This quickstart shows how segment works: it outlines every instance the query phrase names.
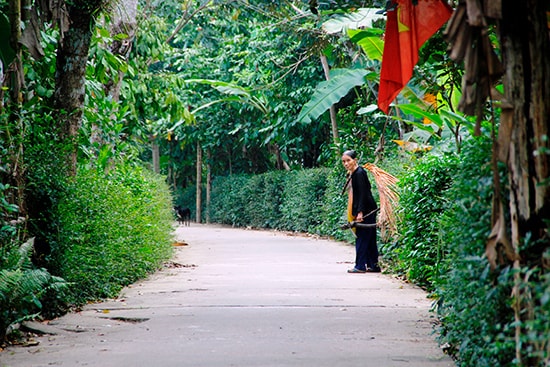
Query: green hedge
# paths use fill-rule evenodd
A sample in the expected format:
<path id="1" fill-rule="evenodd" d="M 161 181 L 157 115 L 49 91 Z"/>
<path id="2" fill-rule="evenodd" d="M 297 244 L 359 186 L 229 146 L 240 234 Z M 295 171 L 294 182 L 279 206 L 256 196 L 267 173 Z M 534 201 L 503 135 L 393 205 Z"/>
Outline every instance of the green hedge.
<path id="1" fill-rule="evenodd" d="M 491 271 L 488 261 L 484 255 L 486 243 L 490 230 L 491 203 L 493 196 L 493 181 L 491 161 L 491 141 L 486 138 L 470 139 L 464 144 L 452 185 L 445 194 L 449 204 L 439 221 L 441 246 L 445 248 L 446 254 L 435 282 L 436 293 L 438 300 L 437 311 L 441 321 L 440 338 L 442 343 L 448 345 L 452 354 L 457 358 L 459 366 L 513 366 L 515 347 L 513 330 L 514 314 L 510 306 L 513 283 L 512 270 L 508 267 Z"/>
<path id="2" fill-rule="evenodd" d="M 212 184 L 212 193 L 209 211 L 210 219 L 213 222 L 242 227 L 267 228 L 280 230 L 313 233 L 330 236 L 341 239 L 349 239 L 349 233 L 340 230 L 339 226 L 345 222 L 345 210 L 347 201 L 344 195 L 340 195 L 341 185 L 343 185 L 343 171 L 339 169 L 318 168 L 314 169 L 288 172 L 284 171 L 276 171 L 258 175 L 235 175 L 216 178 Z"/>
<path id="3" fill-rule="evenodd" d="M 445 252 L 439 234 L 440 219 L 448 204 L 448 196 L 446 192 L 450 186 L 457 166 L 457 158 L 451 154 L 439 156 L 428 156 L 419 162 L 399 180 L 400 201 L 397 213 L 398 217 L 398 241 L 383 247 L 386 254 L 386 261 L 390 261 L 394 271 L 412 282 L 430 289 Z"/>
<path id="4" fill-rule="evenodd" d="M 169 190 L 163 179 L 140 167 L 120 165 L 106 174 L 101 173 L 94 169 L 81 169 L 56 208 L 57 232 L 52 240 L 51 266 L 54 272 L 72 284 L 67 303 L 80 304 L 92 300 L 116 296 L 123 286 L 128 285 L 160 267 L 164 261 L 170 257 L 172 252 L 171 244 L 173 225 L 172 198 Z"/>
<path id="5" fill-rule="evenodd" d="M 391 270 L 432 291 L 435 309 L 439 317 L 440 342 L 456 360 L 457 365 L 466 367 L 513 366 L 546 367 L 549 360 L 550 308 L 550 278 L 547 271 L 538 267 L 513 270 L 510 266 L 492 270 L 484 254 L 486 243 L 490 230 L 491 205 L 494 191 L 491 158 L 492 142 L 487 138 L 480 137 L 466 140 L 460 155 L 429 155 L 423 158 L 400 179 L 401 194 L 400 201 L 399 240 L 395 243 L 382 245 L 382 253 Z M 515 322 L 513 302 L 521 302 L 523 308 L 531 313 L 527 321 Z M 515 336 L 516 325 L 522 327 L 521 344 L 522 364 L 515 360 L 516 345 Z M 520 279 L 521 296 L 514 298 L 511 290 Z M 501 171 L 501 177 L 506 178 L 506 173 Z M 500 185 L 505 189 L 505 178 Z M 525 246 L 535 246 L 526 242 Z"/>

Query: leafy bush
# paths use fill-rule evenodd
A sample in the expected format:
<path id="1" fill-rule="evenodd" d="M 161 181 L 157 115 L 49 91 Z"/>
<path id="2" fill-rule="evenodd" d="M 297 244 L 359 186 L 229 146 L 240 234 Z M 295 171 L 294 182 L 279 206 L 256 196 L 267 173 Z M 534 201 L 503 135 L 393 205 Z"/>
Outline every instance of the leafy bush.
<path id="1" fill-rule="evenodd" d="M 457 358 L 459 366 L 510 366 L 514 356 L 514 348 L 512 324 L 513 320 L 513 311 L 510 306 L 513 283 L 513 273 L 509 266 L 492 272 L 484 254 L 486 241 L 490 231 L 491 204 L 493 195 L 492 167 L 490 163 L 491 153 L 491 141 L 486 138 L 470 139 L 464 144 L 459 164 L 460 169 L 455 172 L 452 185 L 445 193 L 450 204 L 440 220 L 440 238 L 446 254 L 440 273 L 435 280 L 436 294 L 438 298 L 437 311 L 441 321 L 441 342 L 449 346 L 450 352 Z"/>
<path id="2" fill-rule="evenodd" d="M 35 90 L 36 94 L 30 99 L 12 109 L 8 103 L 0 114 L 0 299 L 0 345 L 5 341 L 7 329 L 11 326 L 25 320 L 32 318 L 47 308 L 45 302 L 62 296 L 65 283 L 63 279 L 53 276 L 39 264 L 33 263 L 39 256 L 39 243 L 35 237 L 36 222 L 31 214 L 39 212 L 41 218 L 45 218 L 47 210 L 42 210 L 46 200 L 32 200 L 39 195 L 32 195 L 28 187 L 37 192 L 44 192 L 60 170 L 51 170 L 52 150 L 48 148 L 54 144 L 52 123 L 38 139 L 33 136 L 34 132 L 41 130 L 41 126 L 44 121 L 52 122 L 51 113 L 42 108 L 38 100 L 44 96 L 48 84 L 46 80 L 37 78 L 34 66 L 39 67 L 43 63 L 37 62 L 35 66 L 25 65 L 25 74 L 30 77 L 30 82 L 27 86 L 27 91 Z M 45 185 L 39 185 L 33 180 L 37 171 L 44 172 Z M 37 160 L 30 158 L 34 154 Z M 38 157 L 44 161 L 38 163 Z M 48 141 L 48 146 L 41 145 Z"/>
<path id="3" fill-rule="evenodd" d="M 332 169 L 325 168 L 286 172 L 281 170 L 258 175 L 235 175 L 224 177 L 217 177 L 212 183 L 212 195 L 210 209 L 210 220 L 214 222 L 236 226 L 249 226 L 257 228 L 269 228 L 282 230 L 313 233 L 338 239 L 353 242 L 354 238 L 350 231 L 341 231 L 340 226 L 346 222 L 347 195 L 342 194 L 342 187 L 345 182 L 345 173 L 342 165 L 337 165 Z M 370 177 L 373 188 L 373 194 L 376 200 L 378 195 L 374 179 Z"/>
<path id="4" fill-rule="evenodd" d="M 325 169 L 313 169 L 305 171 L 287 172 L 280 171 L 270 172 L 260 175 L 236 175 L 216 178 L 213 183 L 210 209 L 211 221 L 236 226 L 246 226 L 305 232 L 309 231 L 314 232 L 324 220 L 323 213 L 323 204 L 329 171 Z"/>
<path id="5" fill-rule="evenodd" d="M 523 364 L 536 367 L 546 367 L 550 365 L 550 275 L 548 269 L 550 262 L 550 248 L 547 248 L 543 256 L 543 261 L 547 266 L 524 267 L 518 270 L 516 278 L 517 292 L 513 300 L 515 306 L 521 307 L 523 311 L 519 322 L 514 325 L 521 330 L 519 342 L 521 346 Z"/>
<path id="6" fill-rule="evenodd" d="M 248 200 L 245 204 L 245 210 L 249 219 L 247 225 L 259 228 L 281 228 L 282 217 L 281 212 L 282 196 L 287 180 L 284 172 L 274 171 L 260 175 L 250 176 L 248 183 L 249 186 L 247 190 L 256 200 Z"/>
<path id="7" fill-rule="evenodd" d="M 400 191 L 400 205 L 398 213 L 400 238 L 397 243 L 383 247 L 387 260 L 397 273 L 401 274 L 411 281 L 422 286 L 431 288 L 434 275 L 443 257 L 444 249 L 441 245 L 439 230 L 440 220 L 448 202 L 446 191 L 451 186 L 453 174 L 456 168 L 456 157 L 449 155 L 441 156 L 427 156 L 421 161 L 399 181 Z"/>
<path id="8" fill-rule="evenodd" d="M 345 171 L 342 165 L 338 163 L 335 168 L 329 171 L 326 178 L 326 187 L 322 201 L 322 205 L 320 209 L 320 216 L 322 219 L 315 229 L 315 233 L 329 236 L 340 240 L 344 240 L 350 242 L 354 242 L 354 237 L 350 231 L 341 231 L 340 226 L 348 221 L 346 211 L 348 198 L 347 193 L 341 193 L 345 182 Z M 376 195 L 375 190 L 372 195 Z"/>
<path id="9" fill-rule="evenodd" d="M 212 193 L 210 209 L 210 217 L 212 221 L 224 224 L 228 224 L 234 226 L 244 226 L 248 225 L 248 214 L 244 209 L 248 200 L 254 200 L 248 196 L 248 190 L 246 190 L 249 176 L 245 175 L 234 175 L 232 176 L 216 178 L 212 185 Z"/>
<path id="10" fill-rule="evenodd" d="M 82 304 L 86 301 L 115 296 L 122 287 L 131 283 L 160 267 L 162 262 L 171 256 L 171 235 L 173 228 L 173 216 L 170 193 L 163 179 L 142 168 L 120 165 L 105 175 L 93 169 L 81 169 L 57 206 L 58 230 L 52 242 L 51 262 L 56 272 L 72 284 L 67 302 L 74 304 Z"/>
<path id="11" fill-rule="evenodd" d="M 325 169 L 315 169 L 313 170 L 296 171 L 287 173 L 286 183 L 283 192 L 281 206 L 281 227 L 287 230 L 302 232 L 313 232 L 323 220 L 322 213 L 322 205 L 327 183 L 326 178 L 330 170 Z"/>
<path id="12" fill-rule="evenodd" d="M 17 240 L 18 236 L 17 219 L 15 219 L 18 213 L 19 209 L 17 205 L 10 203 L 8 198 L 5 193 L 11 189 L 10 184 L 4 184 L 0 183 L 0 249 Z M 14 220 L 15 224 L 10 223 Z M 2 260 L 1 256 L 0 260 Z"/>

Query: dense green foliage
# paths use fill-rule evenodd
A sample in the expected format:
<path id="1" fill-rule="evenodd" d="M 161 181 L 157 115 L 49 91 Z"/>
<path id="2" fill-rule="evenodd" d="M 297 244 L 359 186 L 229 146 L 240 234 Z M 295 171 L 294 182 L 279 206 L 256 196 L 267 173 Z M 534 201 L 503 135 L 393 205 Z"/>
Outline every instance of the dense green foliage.
<path id="1" fill-rule="evenodd" d="M 439 220 L 439 231 L 442 245 L 447 253 L 443 260 L 440 273 L 436 279 L 436 293 L 438 297 L 438 311 L 442 322 L 442 341 L 449 344 L 460 361 L 460 366 L 486 366 L 505 365 L 513 359 L 514 352 L 513 333 L 513 311 L 510 306 L 510 296 L 513 285 L 512 270 L 508 267 L 491 271 L 488 261 L 483 255 L 490 225 L 490 209 L 493 192 L 492 172 L 490 160 L 491 152 L 491 142 L 487 139 L 468 140 L 459 159 L 459 168 L 453 176 L 453 182 L 446 194 L 449 205 Z"/>
<path id="2" fill-rule="evenodd" d="M 336 191 L 334 186 L 335 180 L 330 178 L 342 171 L 324 168 L 287 172 L 271 172 L 259 175 L 236 175 L 217 178 L 213 183 L 213 190 L 210 208 L 210 219 L 215 222 L 243 227 L 267 228 L 288 231 L 313 233 L 343 239 L 349 239 L 349 234 L 340 230 L 339 226 L 346 222 L 345 209 L 347 201 L 346 196 L 340 193 L 343 183 L 342 179 L 337 184 Z"/>
<path id="3" fill-rule="evenodd" d="M 71 307 L 104 297 L 115 296 L 122 287 L 159 268 L 171 253 L 170 243 L 173 219 L 171 194 L 163 176 L 156 175 L 140 167 L 144 164 L 138 158 L 148 147 L 142 143 L 148 139 L 143 125 L 131 115 L 129 106 L 117 103 L 107 91 L 106 85 L 119 80 L 123 72 L 129 70 L 128 63 L 109 48 L 115 38 L 119 40 L 125 36 L 110 34 L 107 28 L 90 24 L 93 33 L 86 77 L 86 97 L 82 106 L 83 118 L 75 139 L 64 140 L 59 117 L 66 111 L 57 111 L 52 106 L 57 81 L 56 66 L 63 55 L 58 55 L 60 33 L 55 20 L 49 19 L 43 3 L 35 7 L 44 18 L 39 19 L 41 48 L 45 56 L 34 58 L 24 50 L 21 57 L 24 82 L 23 89 L 14 99 L 10 93 L 17 67 L 8 66 L 12 59 L 5 57 L 11 46 L 4 42 L 0 48 L 2 91 L 0 105 L 0 174 L 2 182 L 0 189 L 0 344 L 8 325 L 32 316 L 52 317 Z M 12 14 L 6 1 L 0 1 L 0 22 L 3 30 L 9 29 Z M 77 141 L 79 174 L 72 178 L 67 159 L 74 151 Z M 74 6 L 87 10 L 91 4 L 73 1 Z M 130 92 L 126 83 L 120 87 L 126 96 Z M 66 292 L 60 292 L 63 284 L 69 284 Z M 101 16 L 94 9 L 94 20 Z"/>
<path id="4" fill-rule="evenodd" d="M 0 344 L 4 341 L 8 327 L 13 324 L 34 317 L 42 310 L 43 300 L 53 297 L 58 297 L 67 285 L 63 279 L 53 276 L 45 269 L 33 266 L 31 259 L 34 242 L 33 238 L 22 244 L 17 243 L 18 234 L 23 223 L 22 218 L 9 220 L 18 213 L 18 207 L 7 202 L 5 194 L 10 190 L 10 186 L 1 184 L 0 189 L 0 247 Z"/>
<path id="5" fill-rule="evenodd" d="M 550 293 L 548 278 L 541 268 L 514 270 L 510 267 L 491 269 L 484 252 L 490 229 L 490 209 L 494 191 L 491 161 L 491 140 L 484 138 L 473 138 L 466 141 L 459 155 L 434 155 L 425 157 L 401 178 L 400 217 L 400 241 L 382 246 L 382 251 L 387 266 L 407 279 L 430 289 L 436 301 L 435 309 L 440 318 L 440 341 L 457 360 L 459 366 L 514 366 L 515 348 L 514 336 L 516 323 L 512 306 L 514 302 L 528 303 L 531 311 L 538 316 L 522 325 L 523 329 L 530 325 L 530 332 L 525 335 L 524 342 L 529 345 L 526 355 L 544 359 L 547 355 Z M 512 296 L 512 290 L 519 280 L 526 290 L 526 294 Z"/>
<path id="6" fill-rule="evenodd" d="M 4 173 L 3 182 L 0 186 L 0 345 L 4 342 L 6 330 L 12 324 L 47 313 L 52 304 L 63 303 L 67 283 L 61 278 L 53 275 L 40 253 L 44 243 L 42 234 L 47 232 L 49 211 L 44 209 L 46 205 L 56 200 L 57 196 L 52 194 L 61 181 L 60 177 L 64 171 L 61 165 L 53 169 L 59 161 L 59 151 L 55 144 L 54 128 L 44 129 L 42 122 L 51 122 L 51 117 L 47 112 L 38 110 L 30 104 L 18 112 L 25 122 L 35 120 L 34 124 L 21 124 L 11 119 L 9 114 L 1 114 L 0 144 L 2 148 L 0 155 L 1 166 L 0 173 Z M 6 175 L 14 166 L 18 168 L 17 173 L 26 172 L 29 182 L 24 193 L 27 199 L 27 213 L 38 213 L 31 220 L 23 214 L 20 205 L 22 201 L 16 199 L 22 191 L 18 174 Z M 31 143 L 26 151 L 19 150 L 19 155 L 15 158 L 9 155 L 12 149 L 21 149 L 27 138 Z M 24 137 L 18 133 L 24 129 L 29 133 Z M 22 164 L 28 156 L 29 166 Z M 37 163 L 30 168 L 30 162 Z M 37 229 L 42 226 L 42 230 Z"/>
<path id="7" fill-rule="evenodd" d="M 186 10 L 172 2 L 152 2 L 142 30 L 137 37 L 133 60 L 142 72 L 128 83 L 132 93 L 123 96 L 142 118 L 154 122 L 150 127 L 155 133 L 163 158 L 161 168 L 177 189 L 183 189 L 192 184 L 197 147 L 196 142 L 209 154 L 207 160 L 214 177 L 237 173 L 259 173 L 282 168 L 282 161 L 294 170 L 330 165 L 337 149 L 332 138 L 329 115 L 325 112 L 314 121 L 298 121 L 297 117 L 317 86 L 325 80 L 320 56 L 325 56 L 331 69 L 348 68 L 369 70 L 369 83 L 349 91 L 338 103 L 340 146 L 368 145 L 373 152 L 382 132 L 388 140 L 398 136 L 394 130 L 383 130 L 385 117 L 379 114 L 356 114 L 357 109 L 376 101 L 374 77 L 380 66 L 378 61 L 368 60 L 345 32 L 327 34 L 322 29 L 322 22 L 343 13 L 338 3 L 318 4 L 324 15 L 320 18 L 309 12 L 307 4 L 298 2 L 291 7 L 286 4 L 279 6 L 261 1 L 217 3 L 205 8 L 196 16 L 187 18 Z M 171 24 L 179 22 L 186 24 L 176 33 L 171 35 Z M 183 109 L 194 113 L 191 121 L 182 116 Z M 168 45 L 158 43 L 158 37 L 171 38 Z M 146 71 L 138 60 L 153 62 Z"/>
<path id="8" fill-rule="evenodd" d="M 170 192 L 161 177 L 156 176 L 144 169 L 134 166 L 124 166 L 120 165 L 104 174 L 94 169 L 81 169 L 71 184 L 67 187 L 65 196 L 60 201 L 56 208 L 57 227 L 51 255 L 52 270 L 72 284 L 68 301 L 77 305 L 90 300 L 116 296 L 122 287 L 131 283 L 160 267 L 171 255 L 171 236 L 173 221 Z"/>
<path id="9" fill-rule="evenodd" d="M 428 156 L 423 159 L 410 171 L 400 178 L 399 184 L 400 188 L 399 217 L 399 239 L 392 246 L 387 248 L 388 260 L 392 259 L 395 265 L 395 271 L 402 274 L 411 281 L 422 286 L 431 287 L 446 250 L 442 246 L 439 230 L 441 218 L 448 202 L 447 190 L 451 185 L 453 176 L 456 171 L 456 159 L 451 153 L 441 156 Z"/>
<path id="10" fill-rule="evenodd" d="M 65 164 L 75 142 L 61 140 L 60 117 L 66 113 L 51 108 L 60 72 L 56 73 L 60 34 L 57 23 L 42 18 L 41 43 L 45 56 L 36 59 L 23 48 L 21 69 L 22 90 L 13 94 L 11 82 L 17 79 L 13 44 L 0 44 L 3 90 L 0 99 L 0 335 L 10 323 L 35 315 L 47 301 L 46 314 L 70 305 L 116 295 L 121 288 L 159 267 L 170 256 L 171 210 L 172 196 L 162 178 L 166 177 L 175 194 L 175 203 L 195 209 L 196 156 L 203 151 L 202 169 L 214 177 L 211 202 L 206 206 L 203 189 L 203 219 L 224 224 L 314 233 L 352 242 L 351 234 L 338 228 L 345 220 L 346 196 L 341 194 L 344 175 L 337 152 L 349 146 L 361 150 L 361 162 L 379 161 L 400 179 L 399 237 L 380 245 L 386 269 L 431 290 L 441 321 L 441 340 L 461 366 L 514 366 L 515 348 L 523 349 L 524 366 L 539 366 L 549 359 L 550 288 L 548 245 L 526 239 L 520 251 L 544 256 L 536 266 L 513 269 L 508 266 L 491 269 L 484 253 L 490 222 L 493 189 L 489 140 L 472 138 L 473 120 L 456 112 L 462 70 L 448 60 L 441 35 L 435 35 L 422 50 L 412 79 L 398 98 L 394 117 L 379 114 L 376 107 L 384 22 L 377 17 L 348 29 L 354 8 L 371 6 L 373 1 L 212 1 L 142 0 L 138 14 L 136 36 L 113 34 L 109 17 L 94 22 L 86 76 L 86 96 L 80 109 L 84 113 L 78 129 L 78 173 L 72 178 Z M 160 177 L 141 167 L 152 165 L 151 141 L 160 146 Z M 0 27 L 8 32 L 11 14 L 7 1 L 0 0 Z M 335 102 L 339 139 L 333 138 L 327 107 Z M 316 106 L 325 97 L 330 103 L 299 119 L 303 106 Z M 118 55 L 112 45 L 126 39 L 131 52 Z M 60 275 L 71 285 L 67 293 L 58 292 L 65 281 L 50 274 Z M 333 70 L 327 83 L 321 59 Z M 29 245 L 28 239 L 35 238 L 31 264 Z M 339 77 L 349 81 L 334 89 L 325 86 L 340 83 Z M 498 110 L 481 117 L 500 119 Z M 72 5 L 87 9 L 84 1 L 71 1 Z M 514 308 L 521 311 L 522 320 L 514 320 Z M 332 21 L 332 32 L 325 29 L 327 19 Z M 93 1 L 93 9 L 107 2 Z"/>
<path id="11" fill-rule="evenodd" d="M 0 342 L 4 341 L 6 330 L 12 324 L 36 317 L 42 309 L 44 300 L 53 295 L 58 297 L 67 285 L 63 279 L 51 275 L 47 270 L 35 268 L 31 262 L 33 239 L 20 246 L 2 246 L 0 254 L 0 259 L 2 266 L 0 270 Z"/>

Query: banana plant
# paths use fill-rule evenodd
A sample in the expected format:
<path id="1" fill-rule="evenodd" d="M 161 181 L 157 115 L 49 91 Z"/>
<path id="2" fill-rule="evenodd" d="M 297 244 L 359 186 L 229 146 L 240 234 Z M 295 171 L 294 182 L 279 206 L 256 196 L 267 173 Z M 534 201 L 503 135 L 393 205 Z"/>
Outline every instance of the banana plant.
<path id="1" fill-rule="evenodd" d="M 372 29 L 375 21 L 382 19 L 385 19 L 385 15 L 380 14 L 380 8 L 360 8 L 355 11 L 348 13 L 339 13 L 334 15 L 330 19 L 323 23 L 322 28 L 327 34 L 334 34 L 353 30 Z"/>
<path id="2" fill-rule="evenodd" d="M 364 84 L 368 71 L 364 69 L 334 69 L 330 71 L 330 79 L 327 81 L 323 81 L 318 84 L 317 88 L 309 102 L 305 104 L 297 118 L 297 122 L 306 124 L 317 118 L 330 108 L 334 104 L 338 102 L 343 97 L 353 88 Z"/>
<path id="3" fill-rule="evenodd" d="M 376 61 L 381 61 L 383 51 L 382 30 L 373 27 L 374 21 L 385 18 L 376 12 L 380 9 L 362 8 L 353 13 L 339 14 L 334 16 L 322 25 L 322 29 L 328 34 L 345 33 L 351 42 L 355 43 L 362 48 L 369 60 Z M 310 101 L 304 105 L 297 119 L 300 123 L 308 123 L 321 115 L 348 93 L 352 88 L 363 85 L 368 81 L 377 79 L 378 73 L 373 73 L 366 69 L 341 68 L 331 70 L 329 80 L 319 83 Z"/>

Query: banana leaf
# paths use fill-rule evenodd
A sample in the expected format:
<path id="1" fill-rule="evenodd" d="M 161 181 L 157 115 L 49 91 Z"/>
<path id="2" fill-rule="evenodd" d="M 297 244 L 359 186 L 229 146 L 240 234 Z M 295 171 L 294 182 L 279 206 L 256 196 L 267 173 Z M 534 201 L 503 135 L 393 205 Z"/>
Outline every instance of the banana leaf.
<path id="1" fill-rule="evenodd" d="M 334 104 L 338 102 L 343 97 L 353 88 L 365 84 L 365 77 L 368 72 L 363 69 L 332 69 L 330 76 L 330 80 L 321 82 L 318 86 L 311 99 L 303 107 L 297 119 L 298 123 L 308 123 L 317 118 L 330 108 Z"/>
<path id="2" fill-rule="evenodd" d="M 355 43 L 361 47 L 369 59 L 373 60 L 377 60 L 381 62 L 383 53 L 384 43 L 381 38 L 383 31 L 377 29 L 357 30 L 353 30 L 348 30 L 348 35 L 353 43 Z"/>

